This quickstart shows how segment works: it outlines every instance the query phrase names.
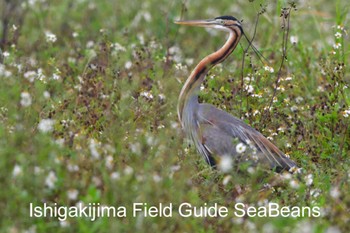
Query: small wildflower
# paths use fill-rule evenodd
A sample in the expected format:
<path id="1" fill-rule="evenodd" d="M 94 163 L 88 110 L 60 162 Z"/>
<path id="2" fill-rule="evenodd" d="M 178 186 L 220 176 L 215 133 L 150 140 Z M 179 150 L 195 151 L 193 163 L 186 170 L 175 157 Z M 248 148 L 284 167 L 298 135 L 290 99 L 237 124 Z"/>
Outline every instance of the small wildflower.
<path id="1" fill-rule="evenodd" d="M 120 173 L 118 172 L 113 172 L 113 174 L 112 172 L 110 176 L 112 180 L 116 180 L 120 179 Z"/>
<path id="2" fill-rule="evenodd" d="M 285 180 L 290 180 L 292 177 L 293 176 L 289 173 L 286 172 L 282 174 L 282 178 Z"/>
<path id="3" fill-rule="evenodd" d="M 121 51 L 125 52 L 126 50 L 127 49 L 118 43 L 114 43 L 113 46 L 114 50 L 117 51 Z"/>
<path id="4" fill-rule="evenodd" d="M 67 170 L 70 172 L 75 172 L 79 171 L 79 166 L 74 164 L 69 163 L 67 166 Z"/>
<path id="5" fill-rule="evenodd" d="M 311 189 L 310 191 L 310 195 L 315 198 L 316 198 L 321 194 L 321 190 L 317 189 Z"/>
<path id="6" fill-rule="evenodd" d="M 340 31 L 344 31 L 344 26 L 342 25 L 337 25 L 337 29 L 342 30 Z"/>
<path id="7" fill-rule="evenodd" d="M 54 73 L 52 77 L 53 80 L 59 80 L 61 78 L 59 74 L 58 73 Z"/>
<path id="8" fill-rule="evenodd" d="M 339 188 L 337 187 L 332 187 L 330 191 L 330 193 L 331 197 L 335 199 L 339 198 L 340 194 Z"/>
<path id="9" fill-rule="evenodd" d="M 21 166 L 20 166 L 16 164 L 13 169 L 12 173 L 13 177 L 17 177 L 18 176 L 22 173 L 22 169 Z"/>
<path id="10" fill-rule="evenodd" d="M 44 91 L 43 95 L 45 99 L 49 99 L 51 95 L 50 94 L 48 91 Z"/>
<path id="11" fill-rule="evenodd" d="M 298 42 L 298 37 L 296 36 L 291 36 L 290 38 L 290 42 L 293 44 L 297 44 Z"/>
<path id="12" fill-rule="evenodd" d="M 130 69 L 132 66 L 132 62 L 131 61 L 127 61 L 124 66 L 126 70 L 127 69 Z"/>
<path id="13" fill-rule="evenodd" d="M 335 35 L 335 36 L 338 40 L 342 35 L 340 32 L 336 32 Z"/>
<path id="14" fill-rule="evenodd" d="M 45 184 L 50 188 L 48 189 L 53 189 L 55 186 L 56 181 L 57 183 L 57 178 L 54 172 L 52 171 L 51 170 L 45 180 Z"/>
<path id="15" fill-rule="evenodd" d="M 91 139 L 90 142 L 89 147 L 91 155 L 93 158 L 98 159 L 100 158 L 100 154 L 97 149 L 98 143 L 93 139 Z"/>
<path id="16" fill-rule="evenodd" d="M 134 171 L 132 167 L 128 166 L 126 166 L 124 170 L 125 175 L 129 175 L 133 174 Z"/>
<path id="17" fill-rule="evenodd" d="M 260 112 L 259 110 L 255 110 L 253 113 L 253 116 L 255 116 L 261 113 Z"/>
<path id="18" fill-rule="evenodd" d="M 335 50 L 340 48 L 341 47 L 341 43 L 335 43 L 333 46 L 333 47 Z"/>
<path id="19" fill-rule="evenodd" d="M 292 112 L 296 112 L 298 110 L 298 106 L 294 105 L 290 108 Z"/>
<path id="20" fill-rule="evenodd" d="M 49 31 L 46 31 L 45 33 L 46 41 L 50 43 L 51 41 L 52 43 L 56 42 L 57 38 L 56 35 Z"/>
<path id="21" fill-rule="evenodd" d="M 247 172 L 251 174 L 254 174 L 256 170 L 255 169 L 255 168 L 250 166 L 249 168 L 248 166 Z M 257 156 L 253 156 L 253 159 L 256 163 L 258 159 Z"/>
<path id="22" fill-rule="evenodd" d="M 27 92 L 22 92 L 21 94 L 21 98 L 20 102 L 21 106 L 26 107 L 30 106 L 32 104 L 32 100 L 31 95 Z"/>
<path id="23" fill-rule="evenodd" d="M 218 169 L 223 172 L 226 173 L 224 172 L 229 172 L 233 167 L 233 162 L 232 157 L 228 155 L 225 155 L 221 157 L 218 165 Z"/>
<path id="24" fill-rule="evenodd" d="M 157 183 L 161 181 L 162 181 L 162 177 L 157 174 L 154 174 L 153 177 L 153 181 Z"/>
<path id="25" fill-rule="evenodd" d="M 73 38 L 76 38 L 80 35 L 76 32 L 73 32 L 72 35 Z"/>
<path id="26" fill-rule="evenodd" d="M 289 76 L 284 79 L 287 81 L 293 80 L 292 79 L 292 77 Z"/>
<path id="27" fill-rule="evenodd" d="M 247 85 L 245 88 L 245 89 L 248 93 L 252 93 L 254 90 L 253 86 L 251 85 Z"/>
<path id="28" fill-rule="evenodd" d="M 302 98 L 304 97 L 299 96 L 297 98 L 296 96 L 295 102 L 299 104 L 302 103 L 304 99 Z"/>
<path id="29" fill-rule="evenodd" d="M 347 110 L 346 109 L 343 113 L 343 116 L 346 118 L 348 118 L 350 114 L 350 109 Z"/>
<path id="30" fill-rule="evenodd" d="M 94 45 L 95 44 L 93 40 L 92 42 L 91 40 L 86 43 L 86 48 L 92 48 Z"/>
<path id="31" fill-rule="evenodd" d="M 65 228 L 66 228 L 70 226 L 70 223 L 68 221 L 64 220 L 63 221 L 59 221 L 60 225 L 60 227 Z"/>
<path id="32" fill-rule="evenodd" d="M 67 196 L 69 200 L 76 200 L 78 196 L 79 192 L 77 189 L 69 189 L 67 192 Z"/>
<path id="33" fill-rule="evenodd" d="M 250 96 L 258 98 L 262 98 L 262 94 L 260 93 L 256 94 L 253 94 Z"/>
<path id="34" fill-rule="evenodd" d="M 6 51 L 4 51 L 2 55 L 3 55 L 4 58 L 6 58 L 10 56 L 10 53 Z"/>
<path id="35" fill-rule="evenodd" d="M 222 183 L 225 187 L 227 184 L 228 184 L 232 177 L 231 175 L 228 175 L 224 177 Z"/>
<path id="36" fill-rule="evenodd" d="M 299 183 L 295 180 L 294 179 L 289 182 L 290 187 L 295 189 L 299 188 L 300 184 L 299 186 Z"/>
<path id="37" fill-rule="evenodd" d="M 38 130 L 44 133 L 51 132 L 53 130 L 53 126 L 55 121 L 51 119 L 41 119 L 38 125 Z"/>
<path id="38" fill-rule="evenodd" d="M 264 67 L 265 71 L 271 72 L 269 73 L 274 73 L 274 71 L 273 67 L 267 66 L 267 65 Z"/>
<path id="39" fill-rule="evenodd" d="M 312 185 L 313 181 L 313 175 L 312 174 L 308 174 L 305 178 L 306 179 L 304 179 L 307 186 L 308 186 Z"/>
<path id="40" fill-rule="evenodd" d="M 36 77 L 37 77 L 37 73 L 34 71 L 28 71 L 23 74 L 24 78 L 28 80 L 29 82 L 33 82 Z"/>
<path id="41" fill-rule="evenodd" d="M 146 97 L 148 99 L 153 99 L 153 95 L 150 93 L 152 92 L 144 91 L 140 93 L 140 96 Z"/>
<path id="42" fill-rule="evenodd" d="M 323 86 L 318 86 L 317 88 L 317 92 L 324 92 L 325 90 Z"/>
<path id="43" fill-rule="evenodd" d="M 105 165 L 108 169 L 112 169 L 113 167 L 113 156 L 110 155 L 106 157 Z"/>
<path id="44" fill-rule="evenodd" d="M 194 60 L 193 58 L 187 58 L 186 60 L 185 58 L 185 63 L 189 66 L 191 66 L 193 64 Z"/>
<path id="45" fill-rule="evenodd" d="M 236 146 L 236 152 L 240 154 L 244 152 L 246 149 L 246 145 L 245 145 L 242 143 L 238 143 Z"/>

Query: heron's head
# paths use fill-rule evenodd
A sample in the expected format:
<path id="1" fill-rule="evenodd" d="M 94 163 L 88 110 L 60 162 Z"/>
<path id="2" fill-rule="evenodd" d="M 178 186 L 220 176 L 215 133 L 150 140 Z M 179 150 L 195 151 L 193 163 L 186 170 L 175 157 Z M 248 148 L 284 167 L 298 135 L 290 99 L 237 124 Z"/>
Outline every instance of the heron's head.
<path id="1" fill-rule="evenodd" d="M 221 16 L 213 19 L 199 20 L 189 20 L 179 21 L 175 21 L 176 24 L 180 24 L 184 25 L 195 26 L 211 28 L 214 28 L 226 31 L 233 27 L 239 28 L 240 31 L 243 32 L 241 22 L 234 17 L 232 16 Z"/>

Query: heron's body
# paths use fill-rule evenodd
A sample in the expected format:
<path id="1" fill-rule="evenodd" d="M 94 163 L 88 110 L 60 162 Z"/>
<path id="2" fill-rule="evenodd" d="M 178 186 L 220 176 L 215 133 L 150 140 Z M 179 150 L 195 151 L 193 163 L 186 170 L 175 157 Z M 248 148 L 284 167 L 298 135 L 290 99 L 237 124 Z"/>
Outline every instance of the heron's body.
<path id="1" fill-rule="evenodd" d="M 243 32 L 240 22 L 232 16 L 222 16 L 212 20 L 190 21 L 179 21 L 178 24 L 182 24 L 216 28 L 229 32 L 229 36 L 222 48 L 204 58 L 194 69 L 182 89 L 179 97 L 178 110 L 178 115 L 182 125 L 188 137 L 192 139 L 199 153 L 204 157 L 208 164 L 215 166 L 220 158 L 224 156 L 230 156 L 237 163 L 243 160 L 251 161 L 254 164 L 264 164 L 277 171 L 288 170 L 297 165 L 282 152 L 260 133 L 237 118 L 208 104 L 202 104 L 198 102 L 198 96 L 199 88 L 207 73 L 212 67 L 226 59 L 233 51 L 236 47 L 240 39 Z M 237 150 L 238 143 L 248 149 L 243 152 Z"/>

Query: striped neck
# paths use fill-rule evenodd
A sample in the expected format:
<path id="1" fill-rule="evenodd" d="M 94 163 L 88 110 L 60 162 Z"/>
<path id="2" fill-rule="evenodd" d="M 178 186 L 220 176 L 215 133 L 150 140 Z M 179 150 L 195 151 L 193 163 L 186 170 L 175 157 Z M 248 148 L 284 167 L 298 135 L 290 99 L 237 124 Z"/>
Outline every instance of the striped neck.
<path id="1" fill-rule="evenodd" d="M 218 50 L 202 59 L 192 72 L 183 87 L 179 96 L 177 111 L 178 109 L 178 117 L 183 126 L 183 119 L 184 109 L 189 102 L 194 99 L 198 104 L 198 91 L 200 86 L 209 70 L 215 65 L 220 63 L 226 59 L 233 51 L 236 47 L 241 37 L 242 31 L 241 27 L 228 27 L 227 30 L 229 32 L 229 36 L 225 44 Z"/>

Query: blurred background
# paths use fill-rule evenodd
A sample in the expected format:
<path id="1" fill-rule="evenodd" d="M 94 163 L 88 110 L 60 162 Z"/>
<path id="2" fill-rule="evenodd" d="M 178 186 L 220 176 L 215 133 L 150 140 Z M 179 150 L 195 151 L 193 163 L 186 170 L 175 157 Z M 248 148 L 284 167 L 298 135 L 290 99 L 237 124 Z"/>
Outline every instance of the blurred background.
<path id="1" fill-rule="evenodd" d="M 349 159 L 350 141 L 349 118 L 350 113 L 349 70 L 348 64 L 349 54 L 349 4 L 345 1 L 259 1 L 249 0 L 225 1 L 87 0 L 0 0 L 0 158 L 0 227 L 2 232 L 222 232 L 236 231 L 257 232 L 348 232 L 350 200 L 347 191 L 350 187 Z M 181 88 L 193 68 L 203 57 L 219 48 L 225 41 L 225 33 L 173 24 L 174 20 L 215 18 L 222 15 L 231 15 L 241 20 L 245 32 L 266 60 L 261 61 L 251 48 L 244 54 L 249 42 L 242 38 L 240 45 L 226 61 L 211 70 L 201 89 L 200 99 L 231 113 L 260 131 L 305 170 L 300 178 L 253 170 L 223 173 L 210 169 L 185 138 L 177 118 L 176 105 Z M 183 218 L 177 214 L 170 218 L 154 218 L 132 217 L 129 212 L 125 218 L 99 218 L 95 221 L 85 218 L 68 218 L 63 222 L 54 217 L 30 218 L 29 211 L 30 202 L 37 206 L 56 203 L 61 206 L 95 203 L 108 206 L 124 206 L 130 211 L 134 202 L 143 202 L 153 205 L 172 203 L 176 207 L 185 201 L 197 206 L 217 203 L 228 208 L 231 214 L 225 218 Z M 287 206 L 319 206 L 323 215 L 318 218 L 265 218 L 233 217 L 232 212 L 236 202 L 242 202 L 250 206 L 265 206 L 272 202 Z M 275 179 L 283 180 L 276 185 Z"/>

